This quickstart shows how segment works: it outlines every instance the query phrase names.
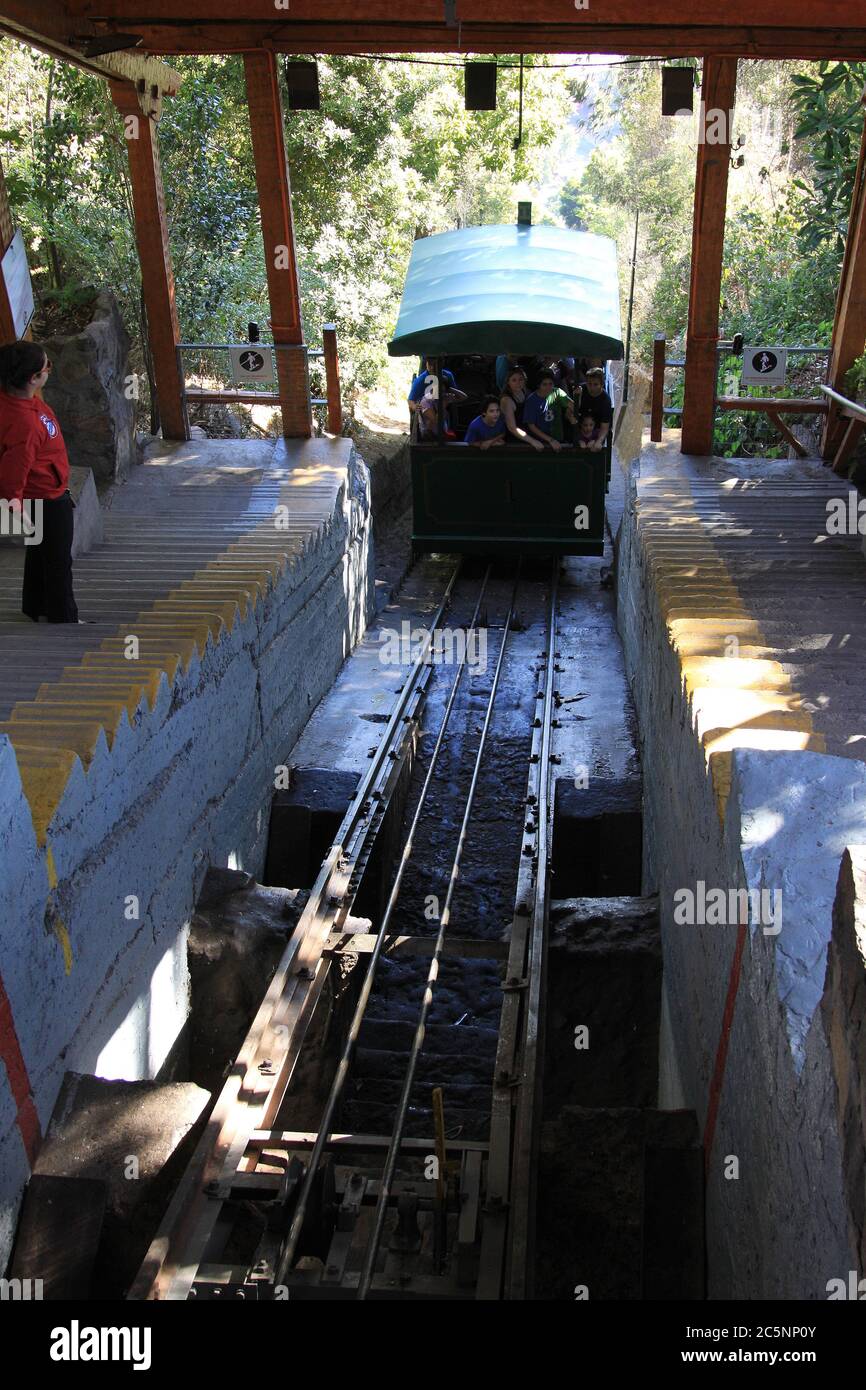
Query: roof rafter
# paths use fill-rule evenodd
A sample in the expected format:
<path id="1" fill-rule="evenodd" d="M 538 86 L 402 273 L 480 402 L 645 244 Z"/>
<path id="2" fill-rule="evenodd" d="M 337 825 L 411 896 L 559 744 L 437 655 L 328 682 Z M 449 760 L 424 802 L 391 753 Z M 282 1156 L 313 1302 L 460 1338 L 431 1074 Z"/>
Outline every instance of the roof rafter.
<path id="1" fill-rule="evenodd" d="M 23 0 L 3 0 L 0 4 L 0 32 L 104 78 L 133 83 L 142 90 L 143 103 L 158 110 L 162 96 L 176 93 L 182 80 L 181 75 L 145 49 L 131 49 L 90 58 L 85 56 L 74 40 L 82 42 L 88 37 L 95 38 L 107 32 L 84 19 L 73 20 L 64 5 L 54 3 L 48 12 L 37 12 L 33 4 Z"/>
<path id="2" fill-rule="evenodd" d="M 265 49 L 289 53 L 413 52 L 486 53 L 610 53 L 661 56 L 714 54 L 758 58 L 866 58 L 866 0 L 729 0 L 723 13 L 718 0 L 610 0 L 576 10 L 573 0 L 533 0 L 529 21 L 524 0 L 454 0 L 455 23 L 447 23 L 445 0 L 416 0 L 406 17 L 396 17 L 392 0 L 161 0 L 53 0 L 36 8 L 31 0 L 0 0 L 0 27 L 53 52 L 65 46 L 65 55 L 96 72 L 112 65 L 108 59 L 86 61 L 74 52 L 82 36 L 128 31 L 142 37 L 142 48 L 112 58 L 143 62 L 143 54 L 235 53 Z"/>

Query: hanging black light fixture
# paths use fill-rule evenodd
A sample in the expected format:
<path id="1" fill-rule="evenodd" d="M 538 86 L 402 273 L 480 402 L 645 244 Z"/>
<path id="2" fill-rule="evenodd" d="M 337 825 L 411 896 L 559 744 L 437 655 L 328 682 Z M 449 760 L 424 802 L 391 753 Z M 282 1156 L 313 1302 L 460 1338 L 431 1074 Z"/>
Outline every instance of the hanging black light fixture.
<path id="1" fill-rule="evenodd" d="M 465 76 L 465 110 L 470 111 L 495 110 L 497 105 L 497 65 L 495 61 L 477 61 L 465 64 L 464 70 Z"/>
<path id="2" fill-rule="evenodd" d="M 694 102 L 694 68 L 690 65 L 685 66 L 666 66 L 662 68 L 662 114 L 666 116 L 674 116 L 683 111 L 692 111 Z"/>
<path id="3" fill-rule="evenodd" d="M 284 68 L 288 97 L 288 109 L 293 110 L 320 110 L 320 100 L 318 76 L 318 67 L 316 61 L 286 59 Z"/>

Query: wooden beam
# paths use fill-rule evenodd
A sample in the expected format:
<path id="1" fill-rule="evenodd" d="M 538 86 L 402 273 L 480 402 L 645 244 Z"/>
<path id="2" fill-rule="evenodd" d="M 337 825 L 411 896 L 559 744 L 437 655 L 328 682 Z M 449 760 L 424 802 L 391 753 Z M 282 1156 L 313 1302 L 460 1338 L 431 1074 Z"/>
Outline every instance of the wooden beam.
<path id="1" fill-rule="evenodd" d="M 805 458 L 809 456 L 808 450 L 796 437 L 781 418 L 781 414 L 776 410 L 767 410 L 767 415 L 783 438 L 800 458 Z"/>
<path id="2" fill-rule="evenodd" d="M 326 324 L 323 329 L 323 343 L 326 385 L 328 429 L 331 434 L 338 435 L 342 433 L 343 419 L 336 329 L 333 324 Z"/>
<path id="3" fill-rule="evenodd" d="M 655 335 L 653 352 L 650 440 L 654 442 L 660 442 L 662 438 L 665 376 L 666 346 L 666 336 L 660 333 Z"/>
<path id="4" fill-rule="evenodd" d="M 21 42 L 29 44 L 108 80 L 143 82 L 147 89 L 155 88 L 162 94 L 174 94 L 180 85 L 180 75 L 151 56 L 144 46 L 89 58 L 85 57 L 82 50 L 86 40 L 105 33 L 106 27 L 75 16 L 67 5 L 58 0 L 35 6 L 31 0 L 0 0 L 0 31 Z"/>
<path id="5" fill-rule="evenodd" d="M 712 452 L 721 284 L 727 190 L 738 60 L 731 58 L 704 57 L 701 97 L 701 121 L 704 127 L 699 134 L 696 174 L 681 449 L 684 454 L 708 455 Z"/>
<path id="6" fill-rule="evenodd" d="M 723 28 L 733 25 L 779 28 L 812 27 L 850 29 L 866 24 L 866 9 L 861 0 L 821 0 L 819 15 L 812 0 L 744 0 L 728 4 L 722 21 L 717 0 L 669 0 L 658 26 L 685 24 Z M 237 0 L 65 0 L 63 7 L 67 15 L 95 20 L 115 18 L 135 29 L 137 24 L 162 19 L 180 24 L 235 18 L 238 10 Z M 325 7 L 320 0 L 293 0 L 276 9 L 273 0 L 243 0 L 244 18 L 270 24 L 302 21 L 372 23 L 395 23 L 393 0 L 330 0 Z M 612 27 L 646 24 L 648 7 L 646 0 L 604 0 L 604 20 Z M 397 21 L 407 25 L 431 23 L 445 26 L 444 0 L 415 0 L 410 12 Z M 456 0 L 455 20 L 462 25 L 490 23 L 491 7 L 488 0 Z M 563 0 L 532 0 L 532 25 L 563 24 Z M 501 0 L 493 7 L 498 22 L 521 25 L 528 21 L 525 0 Z M 592 7 L 573 12 L 569 26 L 577 33 L 593 24 Z"/>
<path id="7" fill-rule="evenodd" d="M 716 408 L 723 411 L 742 411 L 764 413 L 826 414 L 828 410 L 828 402 L 820 397 L 789 398 L 755 397 L 719 397 L 716 401 Z"/>
<path id="8" fill-rule="evenodd" d="M 283 130 L 283 115 L 276 61 L 273 53 L 245 54 L 244 61 L 248 106 L 260 210 L 271 316 L 271 332 L 274 345 L 284 437 L 310 437 L 312 429 L 306 348 L 303 340 L 290 185 Z"/>
<path id="9" fill-rule="evenodd" d="M 112 21 L 106 29 L 132 28 L 143 37 L 144 48 L 153 55 L 234 54 L 263 50 L 289 54 L 326 54 L 436 52 L 455 54 L 556 54 L 676 56 L 714 55 L 797 60 L 838 57 L 841 52 L 849 60 L 866 60 L 866 23 L 855 29 L 729 27 L 646 23 L 626 26 L 597 23 L 580 27 L 579 33 L 574 24 L 539 25 L 487 23 L 461 26 L 459 47 L 456 28 L 415 23 L 253 22 L 243 19 L 188 23 Z"/>
<path id="10" fill-rule="evenodd" d="M 142 277 L 142 284 L 162 434 L 165 439 L 188 440 L 189 432 L 183 402 L 183 389 L 177 350 L 180 337 L 175 298 L 175 289 L 169 244 L 155 120 L 142 114 L 137 89 L 132 84 L 112 82 L 110 86 L 113 99 L 124 120 L 135 220 L 135 230 Z"/>
<path id="11" fill-rule="evenodd" d="M 866 57 L 866 7 L 863 0 L 822 0 L 819 28 L 811 0 L 761 0 L 726 11 L 723 23 L 715 0 L 671 0 L 655 23 L 644 0 L 605 0 L 603 24 L 593 5 L 563 21 L 564 0 L 541 0 L 527 25 L 524 5 L 505 0 L 492 21 L 487 0 L 457 0 L 457 25 L 446 25 L 442 0 L 419 0 L 409 16 L 397 19 L 387 0 L 353 3 L 348 0 L 333 0 L 324 16 L 320 0 L 291 0 L 288 10 L 277 10 L 273 0 L 245 0 L 243 7 L 225 0 L 55 0 L 35 6 L 31 0 L 0 0 L 0 30 L 103 74 L 130 79 L 134 73 L 117 69 L 118 62 L 143 63 L 146 54 L 233 53 L 263 49 L 297 53 L 381 52 L 610 53 L 685 56 L 711 53 L 774 58 Z M 111 30 L 140 34 L 143 48 L 112 56 L 85 60 L 80 52 L 82 38 Z"/>
<path id="12" fill-rule="evenodd" d="M 275 409 L 280 407 L 280 396 L 276 393 L 265 393 L 240 388 L 212 389 L 202 388 L 186 385 L 187 402 L 198 404 L 222 404 L 269 405 Z"/>
<path id="13" fill-rule="evenodd" d="M 844 423 L 844 430 L 838 447 L 832 461 L 833 472 L 846 477 L 848 472 L 847 465 L 866 427 L 866 422 L 858 418 L 845 418 Z"/>
<path id="14" fill-rule="evenodd" d="M 11 207 L 9 203 L 2 163 L 0 161 L 0 258 L 4 254 L 13 240 L 15 229 Z M 13 341 L 16 337 L 14 321 L 10 302 L 2 276 L 0 276 L 0 342 L 5 343 Z"/>
<path id="15" fill-rule="evenodd" d="M 854 184 L 846 238 L 845 252 L 837 295 L 827 383 L 836 391 L 842 391 L 846 374 L 866 347 L 866 120 L 864 126 Z M 831 401 L 822 441 L 822 454 L 825 459 L 832 459 L 838 452 L 847 428 L 836 402 Z"/>

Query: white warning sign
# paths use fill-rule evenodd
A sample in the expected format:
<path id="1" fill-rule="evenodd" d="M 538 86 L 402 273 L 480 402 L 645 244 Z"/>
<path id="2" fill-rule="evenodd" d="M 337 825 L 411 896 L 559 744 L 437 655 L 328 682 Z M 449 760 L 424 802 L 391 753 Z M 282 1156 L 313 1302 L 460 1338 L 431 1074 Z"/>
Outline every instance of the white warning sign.
<path id="1" fill-rule="evenodd" d="M 787 361 L 787 350 L 780 347 L 744 346 L 741 380 L 743 384 L 783 385 L 786 379 Z"/>
<path id="2" fill-rule="evenodd" d="M 239 386 L 253 383 L 272 385 L 275 381 L 272 349 L 260 344 L 235 345 L 229 348 L 234 383 Z"/>

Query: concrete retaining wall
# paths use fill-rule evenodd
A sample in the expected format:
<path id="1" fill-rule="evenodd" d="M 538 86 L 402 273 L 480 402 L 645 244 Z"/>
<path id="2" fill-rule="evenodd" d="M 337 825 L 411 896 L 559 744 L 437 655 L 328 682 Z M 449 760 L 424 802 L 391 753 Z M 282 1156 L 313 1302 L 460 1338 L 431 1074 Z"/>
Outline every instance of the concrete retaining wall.
<path id="1" fill-rule="evenodd" d="M 188 1011 L 186 931 L 208 864 L 242 868 L 258 876 L 263 865 L 275 768 L 287 755 L 315 704 L 330 686 L 343 660 L 362 634 L 373 605 L 368 471 L 354 451 L 331 517 L 269 590 L 170 682 L 164 677 L 152 708 L 144 701 L 130 720 L 124 716 L 109 747 L 102 735 L 88 770 L 74 757 L 65 791 L 49 828 L 48 846 L 38 845 L 11 744 L 0 738 L 0 971 L 41 1127 L 45 1130 L 64 1072 L 71 1070 L 109 1078 L 146 1079 L 158 1074 L 183 1027 Z M 6 1069 L 0 1068 L 0 1269 L 4 1266 L 27 1164 L 9 1084 L 8 1040 L 0 1036 Z"/>
<path id="2" fill-rule="evenodd" d="M 830 1279 L 845 1279 L 858 1261 L 843 1173 L 833 1062 L 821 1009 L 836 883 L 845 846 L 861 840 L 866 818 L 866 768 L 859 762 L 813 753 L 734 748 L 724 822 L 684 690 L 681 669 L 654 591 L 636 523 L 633 494 L 623 518 L 618 559 L 618 622 L 638 714 L 644 776 L 645 892 L 659 892 L 670 1057 L 662 1057 L 662 1076 L 680 1076 L 682 1094 L 662 1094 L 661 1105 L 694 1107 L 703 1129 L 713 1128 L 713 1085 L 721 1082 L 707 1181 L 709 1297 L 825 1299 Z M 677 923 L 678 891 L 699 886 L 781 890 L 782 926 L 777 934 L 767 917 L 751 921 L 745 933 L 739 989 L 732 989 L 738 926 Z M 733 1009 L 729 1031 L 724 1016 L 730 989 Z M 727 1057 L 719 1042 L 729 1036 Z"/>

